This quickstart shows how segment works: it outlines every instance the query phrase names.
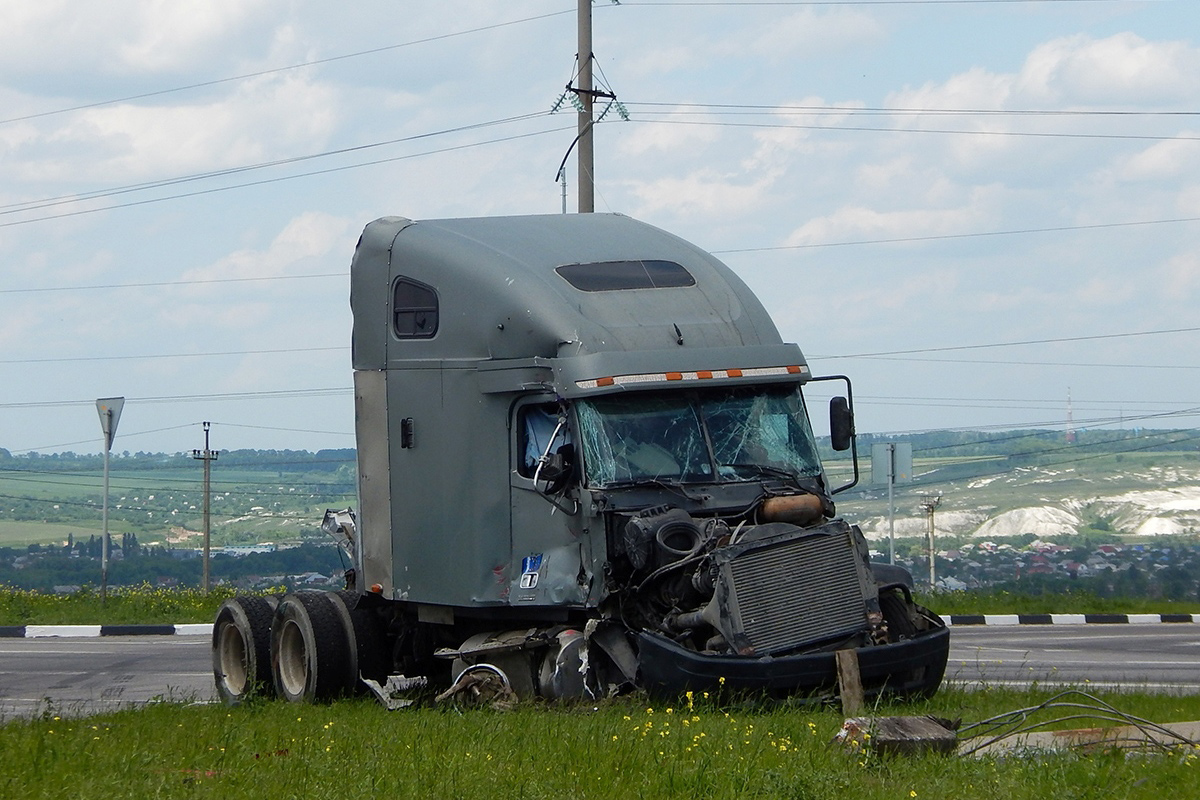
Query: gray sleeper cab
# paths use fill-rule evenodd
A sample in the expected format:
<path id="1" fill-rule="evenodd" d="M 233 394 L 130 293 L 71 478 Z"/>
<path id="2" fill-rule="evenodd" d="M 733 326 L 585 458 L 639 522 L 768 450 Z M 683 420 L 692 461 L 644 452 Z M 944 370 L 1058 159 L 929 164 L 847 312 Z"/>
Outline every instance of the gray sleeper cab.
<path id="1" fill-rule="evenodd" d="M 292 700 L 346 692 L 361 678 L 420 676 L 443 688 L 481 674 L 500 677 L 518 696 L 593 697 L 634 688 L 663 693 L 718 690 L 783 695 L 821 693 L 837 688 L 836 650 L 855 650 L 867 693 L 931 694 L 941 682 L 948 654 L 948 630 L 940 617 L 912 601 L 908 573 L 871 563 L 861 531 L 836 515 L 831 487 L 819 458 L 801 390 L 814 378 L 797 344 L 784 343 L 761 303 L 730 269 L 710 254 L 671 234 L 619 214 L 585 214 L 415 221 L 391 216 L 366 225 L 351 270 L 359 509 L 327 515 L 326 528 L 340 537 L 353 562 L 348 589 L 326 599 L 286 596 L 275 611 L 229 600 L 214 631 L 214 666 L 221 695 L 236 703 L 258 680 Z M 832 445 L 854 451 L 848 379 L 847 392 L 830 403 Z"/>

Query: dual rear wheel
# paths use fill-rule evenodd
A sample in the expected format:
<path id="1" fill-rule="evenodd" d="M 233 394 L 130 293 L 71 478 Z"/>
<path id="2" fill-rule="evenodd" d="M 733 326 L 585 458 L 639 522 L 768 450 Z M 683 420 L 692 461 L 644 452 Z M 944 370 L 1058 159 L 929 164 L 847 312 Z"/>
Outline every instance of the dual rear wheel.
<path id="1" fill-rule="evenodd" d="M 353 693 L 360 685 L 359 676 L 377 678 L 383 669 L 381 637 L 376 620 L 364 609 L 357 609 L 357 596 L 352 592 L 303 591 L 290 593 L 281 599 L 239 595 L 224 602 L 218 612 L 213 632 L 212 657 L 217 692 L 227 704 L 236 705 L 255 697 L 279 696 L 293 702 L 322 701 Z"/>

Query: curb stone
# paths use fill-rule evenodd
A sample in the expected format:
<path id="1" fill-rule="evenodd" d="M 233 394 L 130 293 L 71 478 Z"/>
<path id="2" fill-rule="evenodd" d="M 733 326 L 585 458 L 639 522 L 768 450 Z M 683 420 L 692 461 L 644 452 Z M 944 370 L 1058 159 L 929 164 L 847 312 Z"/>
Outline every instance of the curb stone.
<path id="1" fill-rule="evenodd" d="M 1131 614 L 1095 613 L 1093 614 L 1059 614 L 947 615 L 942 618 L 951 626 L 966 626 L 989 625 L 995 626 L 1028 625 L 1122 624 L 1160 624 L 1193 623 L 1200 621 L 1200 614 L 1173 613 L 1167 614 Z"/>
<path id="2" fill-rule="evenodd" d="M 193 623 L 189 624 L 167 624 L 145 625 L 132 624 L 110 625 L 44 625 L 0 626 L 0 638 L 42 638 L 59 637 L 86 638 L 103 636 L 186 635 L 210 635 L 212 631 L 212 623 Z"/>

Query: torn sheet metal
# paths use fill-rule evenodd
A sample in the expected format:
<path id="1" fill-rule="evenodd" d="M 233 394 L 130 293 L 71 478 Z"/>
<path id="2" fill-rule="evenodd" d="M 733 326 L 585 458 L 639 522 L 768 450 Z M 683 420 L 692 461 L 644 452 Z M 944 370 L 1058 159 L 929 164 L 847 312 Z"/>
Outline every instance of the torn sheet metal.
<path id="1" fill-rule="evenodd" d="M 403 675 L 393 675 L 388 677 L 385 683 L 381 686 L 377 681 L 367 678 L 362 678 L 363 682 L 377 699 L 390 711 L 410 707 L 416 703 L 416 696 L 429 685 L 426 676 L 407 677 Z"/>

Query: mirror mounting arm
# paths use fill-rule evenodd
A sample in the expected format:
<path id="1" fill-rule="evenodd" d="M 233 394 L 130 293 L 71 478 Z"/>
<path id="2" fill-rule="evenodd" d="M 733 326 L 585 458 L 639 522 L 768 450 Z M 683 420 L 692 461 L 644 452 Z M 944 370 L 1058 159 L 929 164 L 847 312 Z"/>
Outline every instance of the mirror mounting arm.
<path id="1" fill-rule="evenodd" d="M 830 401 L 830 431 L 831 445 L 835 451 L 850 450 L 853 469 L 853 477 L 851 481 L 830 490 L 831 495 L 844 491 L 856 485 L 860 479 L 853 407 L 852 387 L 849 377 L 843 374 L 812 378 L 810 382 L 831 381 L 840 381 L 845 384 L 846 396 L 834 396 Z"/>

